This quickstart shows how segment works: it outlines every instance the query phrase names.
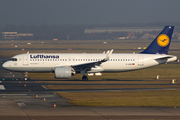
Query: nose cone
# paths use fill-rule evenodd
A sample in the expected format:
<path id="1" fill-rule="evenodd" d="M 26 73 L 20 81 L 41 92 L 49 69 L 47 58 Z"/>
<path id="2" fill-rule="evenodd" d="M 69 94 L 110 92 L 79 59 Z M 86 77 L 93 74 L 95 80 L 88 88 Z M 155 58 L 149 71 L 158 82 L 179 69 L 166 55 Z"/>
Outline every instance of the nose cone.
<path id="1" fill-rule="evenodd" d="M 5 64 L 4 62 L 2 66 L 4 69 L 8 69 L 9 65 L 6 61 Z"/>

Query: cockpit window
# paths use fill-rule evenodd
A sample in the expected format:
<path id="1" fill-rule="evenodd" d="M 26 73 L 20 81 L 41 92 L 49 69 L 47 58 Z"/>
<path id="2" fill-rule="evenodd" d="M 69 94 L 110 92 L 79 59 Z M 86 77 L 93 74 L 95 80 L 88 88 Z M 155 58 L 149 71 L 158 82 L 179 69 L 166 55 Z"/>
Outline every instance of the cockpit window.
<path id="1" fill-rule="evenodd" d="M 17 58 L 12 58 L 9 60 L 13 61 L 17 61 Z"/>

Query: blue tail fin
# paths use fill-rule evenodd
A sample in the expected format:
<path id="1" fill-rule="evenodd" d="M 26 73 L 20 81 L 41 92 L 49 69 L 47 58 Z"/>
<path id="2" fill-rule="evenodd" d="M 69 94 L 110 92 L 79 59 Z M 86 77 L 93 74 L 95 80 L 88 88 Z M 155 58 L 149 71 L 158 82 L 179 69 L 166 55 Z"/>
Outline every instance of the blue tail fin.
<path id="1" fill-rule="evenodd" d="M 147 48 L 148 49 L 146 49 L 142 52 L 140 53 L 145 54 L 167 54 L 169 49 L 170 44 L 172 35 L 174 28 L 174 26 L 165 26 L 163 30 L 161 32 L 154 40 Z"/>

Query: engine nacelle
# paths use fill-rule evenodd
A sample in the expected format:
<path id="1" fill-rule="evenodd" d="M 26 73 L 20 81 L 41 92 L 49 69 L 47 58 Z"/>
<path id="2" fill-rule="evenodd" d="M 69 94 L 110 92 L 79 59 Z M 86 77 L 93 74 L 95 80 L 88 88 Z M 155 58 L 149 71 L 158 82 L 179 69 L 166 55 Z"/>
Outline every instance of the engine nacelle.
<path id="1" fill-rule="evenodd" d="M 72 72 L 71 68 L 63 66 L 59 67 L 55 67 L 54 70 L 54 74 L 55 78 L 71 78 L 72 74 Z"/>

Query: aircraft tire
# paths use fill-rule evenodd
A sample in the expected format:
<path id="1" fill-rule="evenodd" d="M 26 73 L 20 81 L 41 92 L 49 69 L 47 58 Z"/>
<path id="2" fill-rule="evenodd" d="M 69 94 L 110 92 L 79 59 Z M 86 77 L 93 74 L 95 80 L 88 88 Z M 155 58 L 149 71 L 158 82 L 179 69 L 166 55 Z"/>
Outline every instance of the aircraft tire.
<path id="1" fill-rule="evenodd" d="M 83 76 L 82 79 L 84 81 L 88 81 L 88 77 L 87 76 Z"/>

